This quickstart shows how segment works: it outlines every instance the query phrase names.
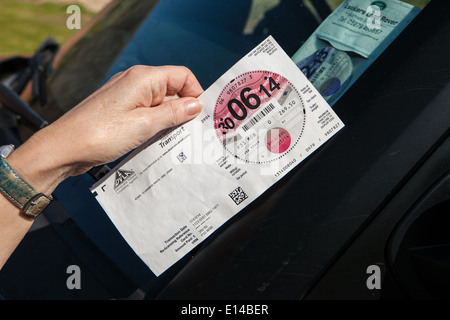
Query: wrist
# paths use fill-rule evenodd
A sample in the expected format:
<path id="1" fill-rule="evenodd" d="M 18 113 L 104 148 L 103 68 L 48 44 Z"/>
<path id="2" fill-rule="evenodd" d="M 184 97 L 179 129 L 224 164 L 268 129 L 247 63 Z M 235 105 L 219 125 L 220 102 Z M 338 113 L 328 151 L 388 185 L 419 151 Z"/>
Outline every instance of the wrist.
<path id="1" fill-rule="evenodd" d="M 8 158 L 8 162 L 12 169 L 25 181 L 38 192 L 50 195 L 62 181 L 68 177 L 70 169 L 65 163 L 63 159 L 62 152 L 55 148 L 54 143 L 57 138 L 48 134 L 46 127 L 35 134 L 21 146 L 11 153 Z"/>

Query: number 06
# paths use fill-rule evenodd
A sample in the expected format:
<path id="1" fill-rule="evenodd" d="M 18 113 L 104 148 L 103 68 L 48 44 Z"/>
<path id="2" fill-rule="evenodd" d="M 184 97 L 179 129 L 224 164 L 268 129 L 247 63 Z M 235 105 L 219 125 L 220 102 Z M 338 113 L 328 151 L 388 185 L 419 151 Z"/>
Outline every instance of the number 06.
<path id="1" fill-rule="evenodd" d="M 231 99 L 228 103 L 228 109 L 231 114 L 235 119 L 239 120 L 243 120 L 245 119 L 247 115 L 247 111 L 244 105 L 239 100 L 235 99 Z M 234 110 L 233 105 L 235 103 L 242 112 L 242 115 L 240 115 Z"/>

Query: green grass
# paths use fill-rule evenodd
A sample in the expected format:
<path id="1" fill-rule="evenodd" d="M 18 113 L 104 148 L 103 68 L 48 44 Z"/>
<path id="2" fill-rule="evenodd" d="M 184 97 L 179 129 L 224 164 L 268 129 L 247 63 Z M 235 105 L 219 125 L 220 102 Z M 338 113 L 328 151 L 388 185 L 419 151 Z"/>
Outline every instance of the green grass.
<path id="1" fill-rule="evenodd" d="M 66 26 L 66 20 L 71 15 L 66 13 L 67 5 L 43 2 L 32 2 L 29 0 L 0 0 L 0 57 L 4 57 L 19 54 L 28 54 L 33 53 L 40 43 L 50 36 L 54 38 L 59 44 L 63 44 L 69 38 L 77 32 L 77 29 L 69 30 Z M 81 6 L 81 28 L 91 18 L 93 14 L 84 10 Z"/>

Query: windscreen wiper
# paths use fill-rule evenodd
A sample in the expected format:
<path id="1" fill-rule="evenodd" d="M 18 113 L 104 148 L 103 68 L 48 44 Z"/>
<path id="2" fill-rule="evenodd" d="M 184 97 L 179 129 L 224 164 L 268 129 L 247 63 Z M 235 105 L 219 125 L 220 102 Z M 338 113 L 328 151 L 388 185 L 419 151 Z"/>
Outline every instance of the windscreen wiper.
<path id="1" fill-rule="evenodd" d="M 52 70 L 51 65 L 54 58 L 59 48 L 59 46 L 53 38 L 48 38 L 38 47 L 33 56 L 28 59 L 28 66 L 19 72 L 9 81 L 8 86 L 15 92 L 20 95 L 23 91 L 30 80 L 32 79 L 32 100 L 38 99 L 41 106 L 45 105 L 47 101 L 46 81 Z"/>
<path id="2" fill-rule="evenodd" d="M 11 111 L 18 115 L 32 127 L 33 129 L 38 130 L 48 125 L 48 122 L 44 119 L 37 113 L 26 103 L 22 100 L 20 96 L 15 92 L 2 83 L 0 83 L 0 103 Z"/>

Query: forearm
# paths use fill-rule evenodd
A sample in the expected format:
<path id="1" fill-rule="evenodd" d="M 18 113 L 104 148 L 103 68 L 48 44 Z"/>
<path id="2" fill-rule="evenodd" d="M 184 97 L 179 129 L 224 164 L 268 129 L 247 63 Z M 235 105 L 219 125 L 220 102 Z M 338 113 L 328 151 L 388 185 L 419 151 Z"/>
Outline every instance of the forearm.
<path id="1" fill-rule="evenodd" d="M 64 141 L 58 141 L 61 135 L 56 132 L 52 131 L 53 125 L 41 130 L 35 134 L 21 146 L 11 153 L 7 161 L 14 170 L 20 176 L 37 191 L 48 195 L 51 194 L 62 181 L 71 175 L 70 159 L 65 157 L 70 157 L 70 153 L 64 150 Z"/>
<path id="2" fill-rule="evenodd" d="M 0 269 L 1 269 L 27 232 L 33 223 L 33 219 L 20 214 L 19 208 L 17 207 L 5 197 L 0 196 L 0 225 L 2 226 L 0 232 Z"/>
<path id="3" fill-rule="evenodd" d="M 38 192 L 50 195 L 67 174 L 66 169 L 58 165 L 58 161 L 54 157 L 52 152 L 56 152 L 52 144 L 52 139 L 50 135 L 50 130 L 43 130 L 31 138 L 23 145 L 16 150 L 12 152 L 7 161 L 11 168 L 25 181 Z M 21 241 L 31 226 L 34 220 L 20 213 L 20 209 L 3 195 L 0 198 L 0 257 L 0 269 Z"/>

